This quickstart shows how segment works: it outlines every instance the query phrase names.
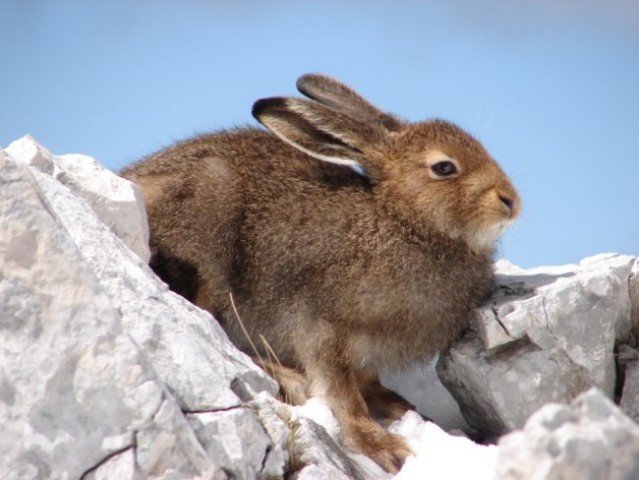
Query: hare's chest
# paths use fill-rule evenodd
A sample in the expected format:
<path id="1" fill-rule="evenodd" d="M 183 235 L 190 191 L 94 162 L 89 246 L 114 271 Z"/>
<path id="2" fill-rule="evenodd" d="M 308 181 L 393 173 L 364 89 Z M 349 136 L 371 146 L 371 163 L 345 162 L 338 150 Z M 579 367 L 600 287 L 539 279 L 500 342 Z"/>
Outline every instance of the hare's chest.
<path id="1" fill-rule="evenodd" d="M 475 268 L 465 265 L 453 265 L 443 259 L 431 259 L 427 262 L 413 256 L 407 255 L 393 265 L 385 265 L 384 270 L 374 275 L 362 275 L 355 283 L 358 287 L 356 291 L 360 306 L 365 312 L 365 316 L 395 318 L 398 323 L 421 325 L 428 321 L 432 322 L 439 318 L 446 319 L 452 315 L 456 315 L 469 308 L 473 308 L 486 289 L 486 285 L 490 283 L 491 272 L 483 267 Z"/>
<path id="2" fill-rule="evenodd" d="M 464 302 L 455 302 L 448 298 L 431 298 L 429 302 L 425 296 L 399 295 L 395 293 L 393 302 L 384 301 L 384 308 L 377 308 L 370 302 L 371 309 L 364 313 L 364 320 L 359 324 L 352 337 L 351 350 L 356 363 L 361 366 L 374 365 L 378 367 L 402 368 L 415 361 L 429 360 L 439 351 L 447 347 L 462 331 L 467 324 L 472 308 Z"/>
<path id="3" fill-rule="evenodd" d="M 429 358 L 456 338 L 466 326 L 473 309 L 478 306 L 491 284 L 492 272 L 490 266 L 476 265 L 472 268 L 447 270 L 443 266 L 434 271 L 432 262 L 429 269 L 407 267 L 401 275 L 393 277 L 392 272 L 387 278 L 391 281 L 381 282 L 376 286 L 366 283 L 366 289 L 361 289 L 359 301 L 361 320 L 359 334 L 354 336 L 352 348 L 361 363 L 367 362 L 385 365 L 391 364 L 402 365 L 417 359 Z"/>

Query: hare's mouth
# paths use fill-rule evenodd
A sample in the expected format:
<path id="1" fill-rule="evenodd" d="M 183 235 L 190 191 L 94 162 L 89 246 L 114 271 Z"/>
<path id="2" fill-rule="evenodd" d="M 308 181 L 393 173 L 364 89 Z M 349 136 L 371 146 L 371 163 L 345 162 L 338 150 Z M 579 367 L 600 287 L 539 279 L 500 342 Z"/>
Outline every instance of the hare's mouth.
<path id="1" fill-rule="evenodd" d="M 466 232 L 465 239 L 472 250 L 478 253 L 492 252 L 497 241 L 504 231 L 514 222 L 514 217 L 497 222 L 493 222 L 487 225 L 486 224 L 480 225 L 475 228 L 470 229 Z"/>

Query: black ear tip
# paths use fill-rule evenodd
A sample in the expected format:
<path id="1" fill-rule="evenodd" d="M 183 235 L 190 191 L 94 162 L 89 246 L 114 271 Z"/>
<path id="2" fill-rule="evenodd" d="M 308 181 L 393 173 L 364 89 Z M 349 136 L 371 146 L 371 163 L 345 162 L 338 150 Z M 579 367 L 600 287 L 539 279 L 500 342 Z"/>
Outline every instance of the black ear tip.
<path id="1" fill-rule="evenodd" d="M 302 75 L 298 78 L 296 84 L 296 88 L 303 94 L 310 97 L 314 89 L 322 88 L 320 87 L 324 84 L 335 81 L 333 79 L 325 75 L 317 73 L 310 73 Z"/>
<path id="2" fill-rule="evenodd" d="M 275 111 L 284 109 L 286 105 L 286 99 L 281 97 L 271 97 L 257 100 L 253 105 L 252 110 L 252 115 L 259 121 L 261 116 L 269 112 L 273 112 Z"/>
<path id="3" fill-rule="evenodd" d="M 296 82 L 296 86 L 298 90 L 299 91 L 303 93 L 304 93 L 304 89 L 311 83 L 313 83 L 316 79 L 318 75 L 316 74 L 308 73 L 310 74 L 305 74 L 299 77 Z"/>

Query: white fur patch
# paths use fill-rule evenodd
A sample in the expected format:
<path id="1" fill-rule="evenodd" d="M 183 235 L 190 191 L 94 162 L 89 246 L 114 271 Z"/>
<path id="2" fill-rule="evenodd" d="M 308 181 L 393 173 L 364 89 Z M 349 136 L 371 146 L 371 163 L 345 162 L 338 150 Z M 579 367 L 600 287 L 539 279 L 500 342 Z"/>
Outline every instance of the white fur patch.
<path id="1" fill-rule="evenodd" d="M 504 231 L 515 220 L 509 219 L 494 224 L 488 227 L 484 227 L 474 230 L 472 234 L 467 236 L 466 240 L 473 250 L 478 251 L 484 251 L 492 249 L 497 241 Z"/>

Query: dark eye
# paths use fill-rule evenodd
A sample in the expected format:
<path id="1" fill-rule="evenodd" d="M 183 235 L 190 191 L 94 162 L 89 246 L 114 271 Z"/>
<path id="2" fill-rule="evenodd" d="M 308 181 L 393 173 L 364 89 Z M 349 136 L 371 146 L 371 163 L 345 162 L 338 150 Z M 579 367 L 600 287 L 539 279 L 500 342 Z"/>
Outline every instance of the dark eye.
<path id="1" fill-rule="evenodd" d="M 453 175 L 457 173 L 457 167 L 453 162 L 448 160 L 444 160 L 431 165 L 431 169 L 433 173 L 440 177 L 445 177 Z"/>

